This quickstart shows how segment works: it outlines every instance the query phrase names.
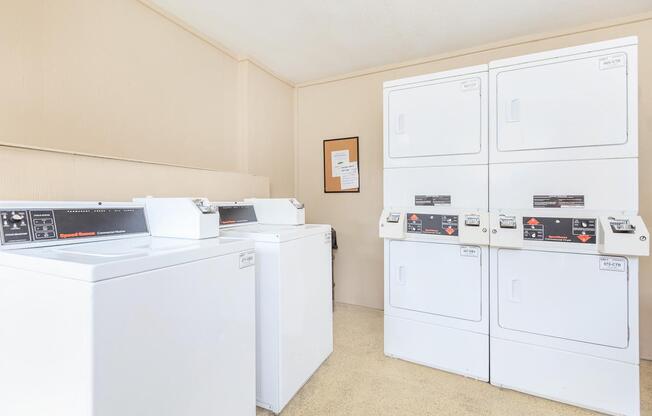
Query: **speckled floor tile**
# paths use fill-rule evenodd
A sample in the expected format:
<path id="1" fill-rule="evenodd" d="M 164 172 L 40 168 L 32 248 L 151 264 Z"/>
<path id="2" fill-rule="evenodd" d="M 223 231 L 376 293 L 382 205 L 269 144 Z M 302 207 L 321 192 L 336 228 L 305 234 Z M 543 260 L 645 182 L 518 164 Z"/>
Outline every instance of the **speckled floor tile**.
<path id="1" fill-rule="evenodd" d="M 281 416 L 304 416 L 317 415 L 340 416 L 427 416 L 431 415 L 444 416 L 480 415 L 499 416 L 560 416 L 591 415 L 596 413 L 589 411 L 505 389 L 500 389 L 479 381 L 384 356 L 383 351 L 383 311 L 337 303 L 334 316 L 334 352 L 330 357 L 284 409 Z M 652 362 L 644 361 L 641 365 L 641 410 L 643 416 L 652 416 Z M 257 416 L 267 416 L 273 413 L 258 408 Z"/>

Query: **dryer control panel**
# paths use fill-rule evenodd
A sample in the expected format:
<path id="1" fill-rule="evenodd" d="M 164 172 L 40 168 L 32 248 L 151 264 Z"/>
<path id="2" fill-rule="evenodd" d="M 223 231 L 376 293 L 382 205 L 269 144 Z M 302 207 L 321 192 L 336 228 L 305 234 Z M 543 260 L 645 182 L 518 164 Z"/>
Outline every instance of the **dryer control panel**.
<path id="1" fill-rule="evenodd" d="M 489 222 L 487 212 L 434 207 L 410 207 L 406 208 L 386 208 L 381 215 L 379 226 L 380 238 L 397 239 L 413 238 L 418 239 L 435 239 L 457 243 L 468 244 L 487 245 L 489 240 L 488 231 Z"/>
<path id="2" fill-rule="evenodd" d="M 555 216 L 549 214 L 559 214 L 558 210 L 543 210 L 545 211 L 505 212 L 491 213 L 491 245 L 495 247 L 514 248 L 534 248 L 546 250 L 558 250 L 617 255 L 647 256 L 649 252 L 649 234 L 640 216 L 626 215 L 601 216 L 591 212 L 568 211 Z"/>
<path id="3" fill-rule="evenodd" d="M 3 247 L 12 245 L 58 241 L 66 241 L 96 237 L 111 237 L 138 234 L 148 234 L 148 227 L 143 207 L 97 207 L 47 208 L 0 208 L 0 219 L 2 223 L 0 235 L 0 241 Z"/>
<path id="4" fill-rule="evenodd" d="M 540 217 L 536 216 L 528 217 L 526 216 L 522 218 L 523 226 L 523 239 L 530 241 L 548 241 L 568 243 L 596 244 L 597 228 L 597 222 L 596 218 L 574 218 Z"/>
<path id="5" fill-rule="evenodd" d="M 406 222 L 407 226 L 406 233 L 419 234 L 440 235 L 447 236 L 459 236 L 458 228 L 459 216 L 457 215 L 449 215 L 418 213 L 406 213 Z"/>

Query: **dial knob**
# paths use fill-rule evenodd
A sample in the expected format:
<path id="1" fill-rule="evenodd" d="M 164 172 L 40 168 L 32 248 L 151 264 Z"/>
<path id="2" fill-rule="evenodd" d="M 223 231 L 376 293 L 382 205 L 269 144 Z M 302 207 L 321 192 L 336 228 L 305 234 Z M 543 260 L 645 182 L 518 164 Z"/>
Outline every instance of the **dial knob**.
<path id="1" fill-rule="evenodd" d="M 24 220 L 25 216 L 19 213 L 13 213 L 10 218 L 12 222 L 16 223 L 20 222 Z"/>

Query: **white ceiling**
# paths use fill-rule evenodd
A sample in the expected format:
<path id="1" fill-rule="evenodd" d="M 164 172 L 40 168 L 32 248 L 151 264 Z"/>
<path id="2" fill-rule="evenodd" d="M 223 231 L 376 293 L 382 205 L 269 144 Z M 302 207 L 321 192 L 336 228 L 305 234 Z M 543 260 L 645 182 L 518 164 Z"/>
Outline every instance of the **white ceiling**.
<path id="1" fill-rule="evenodd" d="M 256 0 L 148 0 L 239 55 L 252 58 L 286 79 L 298 83 L 339 75 L 358 70 L 415 59 L 519 36 L 568 28 L 578 25 L 652 10 L 652 0 Z"/>

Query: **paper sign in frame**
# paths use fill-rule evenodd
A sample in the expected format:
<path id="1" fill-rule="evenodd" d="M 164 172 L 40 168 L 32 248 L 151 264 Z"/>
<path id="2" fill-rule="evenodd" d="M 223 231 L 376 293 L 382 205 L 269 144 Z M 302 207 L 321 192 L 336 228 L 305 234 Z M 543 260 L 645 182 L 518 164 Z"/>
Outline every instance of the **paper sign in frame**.
<path id="1" fill-rule="evenodd" d="M 324 193 L 360 193 L 360 176 L 359 137 L 355 137 L 348 137 L 323 140 L 323 171 Z M 358 179 L 358 187 L 350 189 L 341 189 L 341 182 L 339 176 L 332 176 L 332 152 L 340 151 L 348 149 L 350 160 L 348 161 L 357 163 Z"/>

